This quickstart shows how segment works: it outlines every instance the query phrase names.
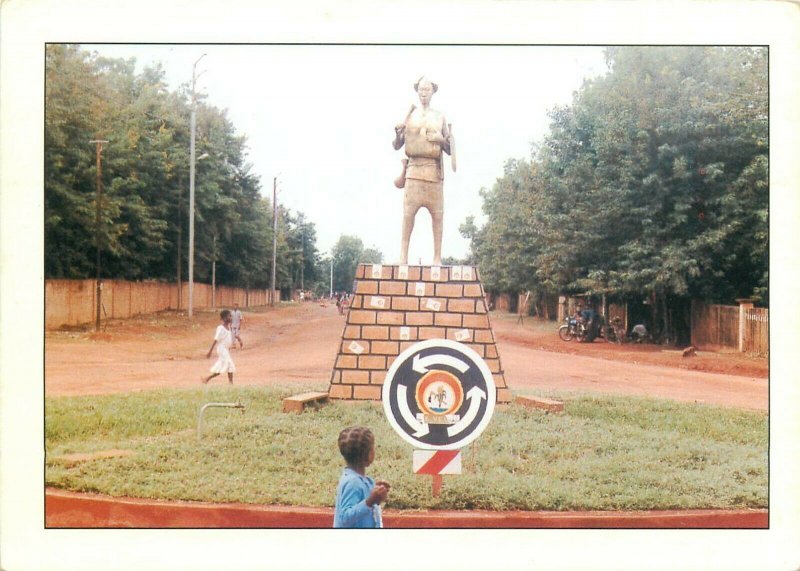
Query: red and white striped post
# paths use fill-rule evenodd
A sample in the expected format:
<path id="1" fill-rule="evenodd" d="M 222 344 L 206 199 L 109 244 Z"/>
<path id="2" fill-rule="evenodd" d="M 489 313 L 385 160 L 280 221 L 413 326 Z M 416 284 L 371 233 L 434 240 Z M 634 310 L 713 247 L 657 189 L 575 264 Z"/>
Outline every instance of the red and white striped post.
<path id="1" fill-rule="evenodd" d="M 415 474 L 426 474 L 432 476 L 432 493 L 433 497 L 439 497 L 442 484 L 442 474 L 462 474 L 462 469 L 461 454 L 460 450 L 415 450 L 413 453 L 413 469 Z"/>

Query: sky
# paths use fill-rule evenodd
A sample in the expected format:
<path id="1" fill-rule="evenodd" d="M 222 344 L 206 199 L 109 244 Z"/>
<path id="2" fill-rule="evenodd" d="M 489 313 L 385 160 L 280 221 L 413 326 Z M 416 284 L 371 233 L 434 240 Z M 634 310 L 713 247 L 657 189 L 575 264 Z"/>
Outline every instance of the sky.
<path id="1" fill-rule="evenodd" d="M 198 92 L 205 94 L 209 104 L 226 109 L 238 132 L 247 136 L 252 171 L 261 177 L 262 193 L 271 196 L 273 177 L 278 176 L 278 203 L 303 213 L 316 225 L 319 251 L 328 252 L 342 234 L 358 235 L 367 247 L 379 248 L 388 264 L 399 259 L 402 200 L 402 191 L 392 186 L 405 153 L 393 150 L 394 125 L 403 120 L 411 104 L 419 104 L 412 84 L 424 74 L 440 86 L 430 105 L 444 113 L 456 140 L 457 172 L 453 172 L 446 156 L 443 255 L 461 258 L 469 252 L 469 243 L 457 230 L 470 214 L 482 222 L 480 188 L 491 188 L 509 159 L 530 158 L 532 142 L 540 141 L 548 129 L 548 111 L 557 105 L 568 104 L 585 79 L 607 72 L 602 47 L 413 46 L 213 45 L 90 44 L 83 47 L 109 57 L 136 58 L 137 70 L 160 61 L 171 89 L 190 81 L 193 63 L 205 53 L 198 65 Z M 430 216 L 423 208 L 418 212 L 408 260 L 430 264 L 433 252 Z"/>

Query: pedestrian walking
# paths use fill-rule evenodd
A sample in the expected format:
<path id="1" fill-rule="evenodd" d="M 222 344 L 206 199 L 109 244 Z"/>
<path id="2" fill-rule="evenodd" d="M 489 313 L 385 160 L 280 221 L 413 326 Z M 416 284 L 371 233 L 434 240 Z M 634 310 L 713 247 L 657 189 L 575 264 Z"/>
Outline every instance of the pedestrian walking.
<path id="1" fill-rule="evenodd" d="M 216 345 L 217 353 L 217 360 L 210 369 L 211 374 L 206 377 L 201 376 L 201 380 L 204 384 L 208 383 L 211 379 L 223 373 L 227 373 L 229 384 L 233 384 L 233 375 L 236 369 L 230 354 L 229 350 L 233 342 L 231 330 L 231 322 L 232 318 L 230 310 L 224 310 L 220 312 L 221 324 L 217 326 L 215 333 L 214 340 L 205 358 L 210 358 L 213 350 Z"/>

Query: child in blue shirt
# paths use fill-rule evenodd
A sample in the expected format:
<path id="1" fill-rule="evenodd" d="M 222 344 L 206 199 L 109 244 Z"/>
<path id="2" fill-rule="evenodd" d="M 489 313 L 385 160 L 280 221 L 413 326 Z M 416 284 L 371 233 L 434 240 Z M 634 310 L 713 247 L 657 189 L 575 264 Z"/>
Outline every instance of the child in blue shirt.
<path id="1" fill-rule="evenodd" d="M 338 440 L 338 447 L 347 464 L 343 471 L 337 489 L 333 528 L 382 528 L 381 508 L 380 504 L 386 500 L 390 487 L 388 483 L 380 480 L 376 482 L 372 478 L 365 475 L 365 470 L 374 460 L 375 455 L 374 436 L 370 429 L 363 427 L 350 427 L 341 431 Z"/>

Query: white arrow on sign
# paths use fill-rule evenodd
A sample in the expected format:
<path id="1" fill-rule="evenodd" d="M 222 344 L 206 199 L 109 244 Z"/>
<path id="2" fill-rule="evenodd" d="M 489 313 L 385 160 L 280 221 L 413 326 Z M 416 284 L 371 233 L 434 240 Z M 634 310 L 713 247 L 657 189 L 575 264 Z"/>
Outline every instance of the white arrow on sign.
<path id="1" fill-rule="evenodd" d="M 474 421 L 477 415 L 481 404 L 481 399 L 486 399 L 487 395 L 482 389 L 476 386 L 468 391 L 467 396 L 470 402 L 469 408 L 463 418 L 458 422 L 447 428 L 448 435 L 451 437 L 461 432 Z"/>
<path id="2" fill-rule="evenodd" d="M 429 428 L 427 424 L 418 422 L 408 406 L 407 397 L 407 387 L 404 385 L 397 385 L 398 405 L 401 415 L 405 421 L 411 428 L 415 430 L 413 437 L 420 437 L 429 434 Z"/>
<path id="3" fill-rule="evenodd" d="M 420 358 L 419 354 L 416 354 L 413 359 L 412 369 L 417 373 L 424 374 L 428 372 L 428 367 L 437 364 L 451 366 L 463 374 L 469 369 L 469 365 L 457 358 L 449 355 L 439 354 L 435 354 Z"/>

